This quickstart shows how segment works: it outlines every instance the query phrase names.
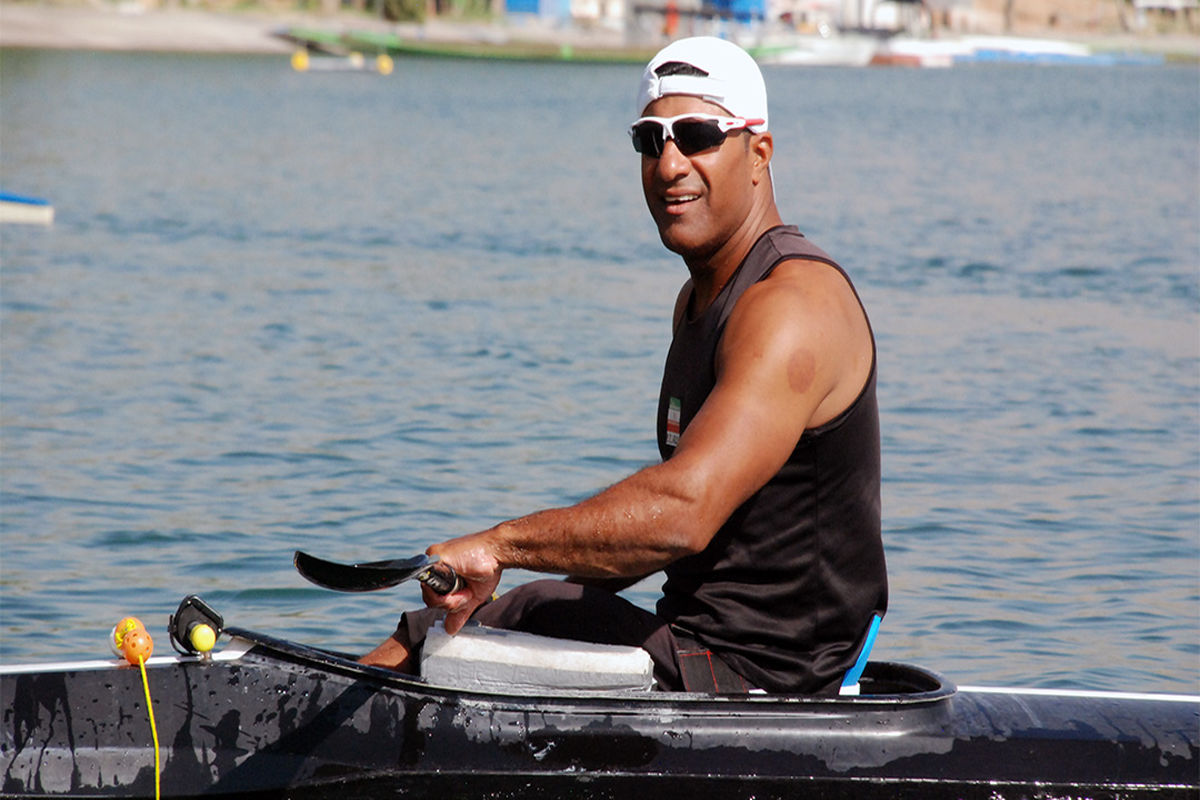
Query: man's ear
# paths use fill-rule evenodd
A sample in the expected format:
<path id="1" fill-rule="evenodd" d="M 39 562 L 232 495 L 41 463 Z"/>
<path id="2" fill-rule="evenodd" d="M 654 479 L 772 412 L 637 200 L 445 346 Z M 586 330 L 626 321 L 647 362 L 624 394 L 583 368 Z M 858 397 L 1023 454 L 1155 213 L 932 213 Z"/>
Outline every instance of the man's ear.
<path id="1" fill-rule="evenodd" d="M 768 175 L 768 170 L 773 153 L 773 137 L 769 131 L 751 135 L 750 147 L 752 159 L 753 180 L 756 185 Z"/>

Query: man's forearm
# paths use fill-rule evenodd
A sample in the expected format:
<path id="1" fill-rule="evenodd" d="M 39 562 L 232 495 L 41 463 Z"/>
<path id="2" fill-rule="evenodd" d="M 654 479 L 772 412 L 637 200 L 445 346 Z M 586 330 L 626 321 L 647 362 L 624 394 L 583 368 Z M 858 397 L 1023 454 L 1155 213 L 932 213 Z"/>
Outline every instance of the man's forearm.
<path id="1" fill-rule="evenodd" d="M 664 464 L 646 468 L 595 496 L 573 506 L 542 511 L 500 524 L 485 534 L 501 567 L 566 574 L 583 578 L 637 578 L 657 570 L 679 558 L 702 549 L 717 527 L 702 521 L 695 493 L 678 484 L 673 471 Z"/>

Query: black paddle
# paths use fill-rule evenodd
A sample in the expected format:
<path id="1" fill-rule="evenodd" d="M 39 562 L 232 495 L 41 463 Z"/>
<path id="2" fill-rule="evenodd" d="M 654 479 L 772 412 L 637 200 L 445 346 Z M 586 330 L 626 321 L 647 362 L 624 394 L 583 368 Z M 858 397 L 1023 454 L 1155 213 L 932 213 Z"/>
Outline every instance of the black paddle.
<path id="1" fill-rule="evenodd" d="M 411 558 L 352 564 L 344 564 L 321 559 L 297 550 L 294 556 L 294 565 L 301 575 L 314 584 L 337 591 L 354 592 L 372 591 L 387 588 L 414 578 L 428 586 L 436 593 L 444 595 L 456 590 L 463 585 L 461 580 L 449 565 L 440 563 L 436 556 L 422 555 Z"/>

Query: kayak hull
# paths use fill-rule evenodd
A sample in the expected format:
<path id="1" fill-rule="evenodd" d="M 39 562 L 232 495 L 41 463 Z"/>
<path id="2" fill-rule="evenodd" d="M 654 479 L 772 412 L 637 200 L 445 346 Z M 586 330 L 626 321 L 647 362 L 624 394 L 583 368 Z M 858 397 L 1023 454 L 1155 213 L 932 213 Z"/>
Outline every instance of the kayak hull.
<path id="1" fill-rule="evenodd" d="M 160 746 L 162 796 L 363 797 L 383 796 L 624 798 L 651 793 L 658 797 L 898 798 L 1200 797 L 1200 698 L 957 689 L 933 673 L 903 665 L 871 663 L 859 697 L 721 697 L 664 693 L 556 693 L 552 695 L 499 695 L 440 688 L 315 649 L 233 628 L 235 646 L 215 658 L 155 658 L 146 666 Z M 153 742 L 140 671 L 132 667 L 71 668 L 0 673 L 0 767 L 4 797 L 154 797 Z"/>

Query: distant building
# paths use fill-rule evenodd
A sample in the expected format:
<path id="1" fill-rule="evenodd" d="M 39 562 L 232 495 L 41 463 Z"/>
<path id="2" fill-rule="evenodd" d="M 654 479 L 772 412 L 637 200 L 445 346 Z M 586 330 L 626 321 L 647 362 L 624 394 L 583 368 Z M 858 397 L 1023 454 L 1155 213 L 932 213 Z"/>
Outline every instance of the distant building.
<path id="1" fill-rule="evenodd" d="M 731 34 L 740 29 L 765 27 L 789 29 L 806 32 L 830 32 L 836 29 L 845 30 L 893 31 L 911 27 L 928 14 L 926 3 L 921 0 L 635 0 L 631 10 L 635 26 L 647 30 L 660 29 L 666 36 L 689 35 L 702 33 Z M 967 0 L 933 0 L 950 6 Z"/>

